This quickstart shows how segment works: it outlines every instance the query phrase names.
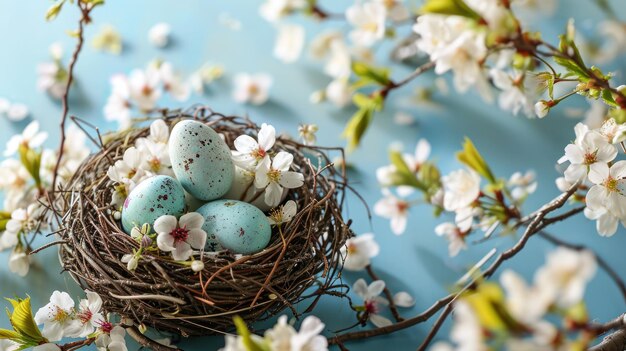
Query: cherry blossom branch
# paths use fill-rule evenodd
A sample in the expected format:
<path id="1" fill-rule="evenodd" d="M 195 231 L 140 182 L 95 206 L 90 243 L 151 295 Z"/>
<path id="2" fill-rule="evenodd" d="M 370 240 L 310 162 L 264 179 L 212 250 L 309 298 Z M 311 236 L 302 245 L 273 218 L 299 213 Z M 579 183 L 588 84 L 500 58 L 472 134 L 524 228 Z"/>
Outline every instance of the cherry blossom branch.
<path id="1" fill-rule="evenodd" d="M 91 345 L 95 340 L 94 338 L 87 338 L 89 339 L 75 341 L 61 345 L 58 345 L 60 350 L 63 351 L 71 351 L 79 349 L 83 347 Z"/>
<path id="2" fill-rule="evenodd" d="M 419 66 L 410 74 L 401 80 L 396 82 L 390 80 L 387 85 L 380 89 L 376 92 L 374 94 L 378 93 L 381 97 L 386 98 L 388 94 L 392 91 L 401 87 L 409 83 L 416 78 L 422 74 L 434 68 L 435 66 L 435 61 L 430 61 Z"/>
<path id="3" fill-rule="evenodd" d="M 540 231 L 538 235 L 547 241 L 555 245 L 565 247 L 573 250 L 580 251 L 586 250 L 592 252 L 600 268 L 604 270 L 614 282 L 620 291 L 625 301 L 626 301 L 626 285 L 619 275 L 617 273 L 606 261 L 606 260 L 596 253 L 592 251 L 584 245 L 580 244 L 575 244 L 567 242 L 552 235 L 544 231 Z"/>
<path id="4" fill-rule="evenodd" d="M 491 277 L 503 263 L 521 252 L 530 238 L 539 232 L 545 227 L 544 220 L 550 223 L 556 222 L 555 218 L 562 220 L 568 217 L 560 216 L 546 219 L 547 215 L 564 206 L 568 199 L 575 194 L 578 189 L 578 184 L 575 184 L 565 192 L 548 203 L 532 214 L 523 218 L 517 227 L 527 224 L 525 232 L 515 245 L 497 256 L 493 263 L 484 271 L 480 277 L 477 277 L 466 287 L 471 288 L 480 280 Z M 462 289 L 461 291 L 450 294 L 440 299 L 427 309 L 418 315 L 409 319 L 387 326 L 363 331 L 351 332 L 342 334 L 329 338 L 329 344 L 336 344 L 343 343 L 347 341 L 356 340 L 385 335 L 425 322 L 442 309 L 451 310 L 442 312 L 439 320 L 435 322 L 428 335 L 420 347 L 420 349 L 425 349 L 432 340 L 451 311 L 452 310 L 451 303 L 463 293 L 467 289 Z M 567 211 L 568 216 L 572 216 L 580 212 L 578 211 Z"/>
<path id="5" fill-rule="evenodd" d="M 54 191 L 56 185 L 59 169 L 64 152 L 64 147 L 66 139 L 65 128 L 66 121 L 69 113 L 69 106 L 68 101 L 72 83 L 74 79 L 74 69 L 83 46 L 84 42 L 84 26 L 91 21 L 90 14 L 91 11 L 94 7 L 84 3 L 80 0 L 77 0 L 76 3 L 81 13 L 81 17 L 79 21 L 79 26 L 76 34 L 77 36 L 77 42 L 70 62 L 68 68 L 68 74 L 67 83 L 62 98 L 62 113 L 60 125 L 60 144 L 56 163 L 54 168 L 53 179 L 51 185 L 51 190 Z"/>
<path id="6" fill-rule="evenodd" d="M 385 285 L 383 292 L 387 299 L 389 303 L 389 308 L 396 322 L 400 322 L 404 320 L 404 319 L 399 313 L 396 305 L 394 301 L 393 296 L 388 288 Z M 366 270 L 369 275 L 372 279 L 373 280 L 380 280 L 380 279 L 375 273 L 371 265 L 367 265 L 369 266 L 366 266 Z"/>

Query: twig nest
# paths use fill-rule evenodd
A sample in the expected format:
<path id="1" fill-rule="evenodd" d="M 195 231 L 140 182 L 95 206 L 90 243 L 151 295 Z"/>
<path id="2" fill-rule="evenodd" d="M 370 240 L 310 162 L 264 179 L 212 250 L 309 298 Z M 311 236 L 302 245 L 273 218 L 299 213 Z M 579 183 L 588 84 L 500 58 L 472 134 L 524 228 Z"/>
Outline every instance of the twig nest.
<path id="1" fill-rule="evenodd" d="M 297 315 L 294 305 L 310 298 L 309 311 L 323 294 L 341 295 L 344 285 L 337 281 L 342 261 L 340 250 L 352 233 L 342 217 L 342 205 L 346 182 L 330 162 L 327 152 L 343 152 L 339 149 L 306 146 L 285 137 L 277 137 L 271 151 L 262 150 L 274 157 L 274 163 L 260 159 L 259 168 L 265 167 L 266 176 L 245 180 L 248 186 L 269 186 L 276 169 L 299 174 L 284 183 L 285 191 L 261 192 L 247 199 L 248 188 L 236 189 L 241 198 L 216 200 L 229 192 L 243 157 L 230 159 L 230 150 L 235 148 L 235 140 L 242 135 L 264 139 L 259 127 L 248 119 L 218 114 L 203 106 L 188 112 L 163 111 L 159 127 L 171 132 L 170 145 L 171 169 L 152 159 L 151 167 L 174 177 L 162 175 L 142 181 L 131 191 L 115 180 L 143 177 L 140 171 L 123 174 L 108 169 L 124 161 L 125 153 L 135 145 L 141 145 L 151 138 L 150 128 L 144 126 L 93 138 L 106 141 L 80 167 L 72 179 L 58 192 L 60 235 L 64 242 L 60 251 L 61 264 L 83 288 L 99 292 L 103 299 L 106 312 L 117 313 L 135 323 L 186 336 L 212 334 L 232 330 L 232 318 L 237 314 L 249 323 L 262 320 L 289 308 Z M 131 216 L 128 210 L 136 199 L 127 196 L 137 190 L 168 179 L 181 183 L 185 191 L 177 188 L 172 209 L 162 210 L 168 217 Z M 158 191 L 145 190 L 144 196 L 157 201 L 155 208 L 145 200 L 139 207 L 150 212 L 164 202 Z M 170 252 L 162 248 L 174 247 L 181 237 L 188 241 L 184 251 Z M 183 146 L 197 131 L 206 144 Z M 195 247 L 206 232 L 206 243 L 216 239 L 219 246 Z M 273 205 L 260 209 L 250 204 L 260 198 Z M 230 212 L 220 213 L 226 207 L 237 207 L 243 222 Z M 198 184 L 199 179 L 214 177 L 208 189 Z M 193 170 L 193 176 L 182 174 L 180 166 Z M 121 223 L 119 213 L 128 197 L 130 202 L 126 204 Z M 181 200 L 187 204 L 183 215 L 180 210 Z M 199 167 L 199 160 L 208 163 L 211 167 Z M 202 173 L 207 169 L 215 170 L 213 175 Z M 174 237 L 161 237 L 164 230 Z M 291 186 L 297 180 L 299 187 Z"/>

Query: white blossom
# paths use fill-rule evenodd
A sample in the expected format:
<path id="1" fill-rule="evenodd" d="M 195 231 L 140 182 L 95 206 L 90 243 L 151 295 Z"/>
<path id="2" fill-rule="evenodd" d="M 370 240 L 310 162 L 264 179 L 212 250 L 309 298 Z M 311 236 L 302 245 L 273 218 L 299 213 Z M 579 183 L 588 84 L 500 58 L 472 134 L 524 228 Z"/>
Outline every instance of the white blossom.
<path id="1" fill-rule="evenodd" d="M 516 116 L 521 110 L 526 116 L 533 116 L 533 106 L 531 98 L 529 95 L 532 89 L 528 89 L 525 85 L 525 74 L 522 72 L 518 72 L 508 73 L 498 69 L 492 69 L 490 73 L 494 85 L 501 90 L 498 101 L 500 107 L 504 110 L 510 111 Z"/>
<path id="2" fill-rule="evenodd" d="M 513 173 L 507 182 L 507 186 L 511 188 L 511 196 L 516 200 L 520 200 L 524 199 L 529 195 L 535 192 L 537 188 L 536 176 L 533 171 L 528 171 L 524 174 L 517 172 Z"/>
<path id="3" fill-rule="evenodd" d="M 448 211 L 455 211 L 469 206 L 478 198 L 480 191 L 480 176 L 472 170 L 468 170 L 460 169 L 449 174 L 449 175 L 442 177 L 442 181 L 444 189 L 444 208 Z"/>
<path id="4" fill-rule="evenodd" d="M 401 22 L 410 19 L 410 14 L 409 10 L 405 5 L 403 0 L 373 0 L 376 2 L 381 3 L 384 7 L 385 5 L 387 17 L 391 20 L 395 22 Z"/>
<path id="5" fill-rule="evenodd" d="M 101 297 L 96 293 L 85 289 L 87 299 L 82 299 L 79 304 L 79 310 L 77 314 L 77 318 L 81 325 L 81 329 L 77 332 L 76 337 L 86 337 L 94 332 L 96 329 L 105 319 L 101 311 L 102 305 L 103 303 Z"/>
<path id="6" fill-rule="evenodd" d="M 386 29 L 385 22 L 387 12 L 385 6 L 379 2 L 357 2 L 346 10 L 346 20 L 354 27 L 349 36 L 353 43 L 359 46 L 370 46 L 384 38 Z"/>
<path id="7" fill-rule="evenodd" d="M 305 40 L 305 30 L 303 26 L 290 24 L 284 24 L 279 27 L 274 49 L 274 56 L 285 63 L 292 63 L 298 60 L 304 46 Z"/>
<path id="8" fill-rule="evenodd" d="M 367 284 L 364 279 L 358 279 L 353 286 L 353 291 L 364 300 L 364 310 L 368 313 L 369 319 L 376 327 L 383 327 L 391 325 L 392 323 L 389 319 L 379 314 L 380 312 L 380 306 L 387 306 L 389 302 L 383 297 L 379 296 L 383 291 L 385 287 L 385 282 L 381 280 L 377 280 L 368 285 Z"/>
<path id="9" fill-rule="evenodd" d="M 193 262 L 192 260 L 191 267 L 192 271 L 197 272 L 204 270 L 205 265 L 203 264 L 205 263 L 200 260 L 194 260 Z"/>
<path id="10" fill-rule="evenodd" d="M 321 33 L 312 39 L 309 49 L 312 57 L 319 60 L 326 58 L 330 54 L 332 45 L 336 41 L 343 42 L 343 37 L 341 32 L 334 30 L 329 30 Z"/>
<path id="11" fill-rule="evenodd" d="M 20 346 L 14 342 L 7 339 L 0 339 L 0 351 L 15 351 Z"/>
<path id="12" fill-rule="evenodd" d="M 119 55 L 123 49 L 123 43 L 122 38 L 118 31 L 114 27 L 110 25 L 106 25 L 101 28 L 99 33 L 94 36 L 92 43 L 94 48 L 98 50 L 105 51 L 115 55 Z"/>
<path id="13" fill-rule="evenodd" d="M 336 79 L 341 78 L 347 79 L 351 73 L 351 66 L 352 60 L 350 51 L 343 40 L 336 39 L 330 43 L 330 55 L 324 67 L 324 73 L 331 77 Z"/>
<path id="14" fill-rule="evenodd" d="M 316 140 L 317 140 L 316 135 L 319 129 L 317 125 L 315 124 L 301 124 L 298 128 L 298 133 L 306 145 L 311 145 L 315 144 Z"/>
<path id="15" fill-rule="evenodd" d="M 370 264 L 370 260 L 378 255 L 380 251 L 380 247 L 374 238 L 374 234 L 370 233 L 366 233 L 348 239 L 343 247 L 341 247 L 340 255 L 343 260 L 343 268 L 350 271 L 360 271 Z"/>
<path id="16" fill-rule="evenodd" d="M 61 351 L 61 349 L 57 344 L 53 343 L 46 343 L 33 347 L 33 351 Z"/>
<path id="17" fill-rule="evenodd" d="M 75 335 L 80 331 L 81 327 L 80 321 L 73 318 L 75 303 L 68 293 L 64 292 L 54 291 L 50 298 L 50 302 L 45 306 L 39 309 L 35 315 L 34 319 L 38 325 L 44 324 L 42 335 L 51 341 L 59 341 L 65 336 L 70 336 Z"/>
<path id="18" fill-rule="evenodd" d="M 128 351 L 125 338 L 126 332 L 124 328 L 120 326 L 115 326 L 111 331 L 107 333 L 103 333 L 98 336 L 95 342 L 98 351 Z"/>
<path id="19" fill-rule="evenodd" d="M 59 61 L 52 62 L 40 63 L 37 67 L 37 89 L 40 91 L 45 92 L 54 98 L 60 100 L 63 96 L 67 87 L 67 81 L 68 77 L 67 73 Z"/>
<path id="20" fill-rule="evenodd" d="M 152 26 L 149 30 L 148 35 L 148 39 L 151 44 L 159 48 L 163 48 L 167 46 L 169 42 L 170 38 L 171 30 L 171 26 L 167 23 L 161 22 Z"/>
<path id="21" fill-rule="evenodd" d="M 374 206 L 374 212 L 375 214 L 384 218 L 390 219 L 390 225 L 393 233 L 397 235 L 401 234 L 405 231 L 407 223 L 408 211 L 412 205 L 405 200 L 395 196 L 386 189 L 383 189 L 383 198 L 378 201 Z"/>
<path id="22" fill-rule="evenodd" d="M 44 143 L 48 136 L 48 132 L 39 131 L 40 126 L 38 121 L 33 121 L 26 126 L 22 133 L 12 136 L 9 140 L 6 145 L 6 149 L 4 153 L 5 156 L 11 156 L 17 153 L 21 145 L 30 149 L 35 149 L 39 147 Z"/>
<path id="23" fill-rule="evenodd" d="M 137 268 L 139 263 L 140 257 L 141 259 L 140 255 L 134 254 L 126 254 L 121 258 L 121 262 L 127 264 L 127 269 L 130 271 L 135 271 Z"/>
<path id="24" fill-rule="evenodd" d="M 538 270 L 535 275 L 535 285 L 539 286 L 552 296 L 553 299 L 559 307 L 566 308 L 570 307 L 581 301 L 583 298 L 586 285 L 595 274 L 597 266 L 593 253 L 586 251 L 575 251 L 567 248 L 559 247 L 548 255 L 545 265 Z"/>
<path id="25" fill-rule="evenodd" d="M 154 229 L 157 234 L 157 245 L 161 251 L 171 252 L 174 260 L 181 261 L 187 260 L 192 255 L 192 249 L 203 250 L 205 246 L 207 238 L 207 234 L 202 228 L 204 221 L 204 217 L 198 213 L 193 212 L 183 215 L 178 221 L 175 216 L 168 215 L 162 216 L 157 219 L 154 224 Z"/>
<path id="26" fill-rule="evenodd" d="M 274 22 L 293 12 L 298 10 L 303 9 L 307 6 L 307 2 L 304 0 L 267 0 L 260 6 L 259 11 L 262 17 L 266 20 L 270 22 Z"/>
<path id="27" fill-rule="evenodd" d="M 601 134 L 593 131 L 587 132 L 578 132 L 576 143 L 567 145 L 565 149 L 565 155 L 559 162 L 569 161 L 570 163 L 564 174 L 566 181 L 573 183 L 582 179 L 586 176 L 588 171 L 606 164 L 614 159 L 617 154 L 617 150 L 613 145 L 609 144 Z M 579 131 L 584 130 L 580 126 Z"/>
<path id="28" fill-rule="evenodd" d="M 617 230 L 619 219 L 626 227 L 626 194 L 624 194 L 626 187 L 626 161 L 618 161 L 610 167 L 605 163 L 600 163 L 589 171 L 589 180 L 594 184 L 589 190 L 586 196 L 586 207 L 585 214 L 588 218 L 597 220 L 597 229 L 600 235 L 605 236 L 612 236 Z"/>
<path id="29" fill-rule="evenodd" d="M 21 248 L 19 249 L 16 247 L 11 254 L 9 258 L 8 266 L 10 271 L 18 275 L 19 276 L 23 277 L 27 275 L 30 267 L 30 258 L 28 254 L 24 252 Z"/>
<path id="30" fill-rule="evenodd" d="M 112 88 L 111 94 L 108 98 L 103 110 L 106 121 L 117 121 L 120 125 L 121 129 L 123 129 L 129 125 L 132 111 L 131 112 L 132 106 L 130 92 L 130 84 L 127 76 L 120 74 L 115 74 L 110 79 L 110 84 Z"/>
<path id="31" fill-rule="evenodd" d="M 43 209 L 41 205 L 37 202 L 29 204 L 27 208 L 19 208 L 13 211 L 11 215 L 11 219 L 6 223 L 6 232 L 13 233 L 17 235 L 21 232 L 26 234 L 32 232 L 37 228 L 38 224 L 38 219 Z"/>
<path id="32" fill-rule="evenodd" d="M 283 205 L 279 208 L 271 211 L 270 216 L 267 217 L 270 224 L 273 225 L 279 225 L 291 221 L 297 212 L 297 205 L 295 201 L 289 200 Z"/>
<path id="33" fill-rule="evenodd" d="M 536 116 L 540 118 L 544 118 L 549 113 L 551 106 L 548 102 L 544 100 L 540 100 L 535 104 L 534 109 Z"/>
<path id="34" fill-rule="evenodd" d="M 25 104 L 19 103 L 12 103 L 9 107 L 5 114 L 6 114 L 7 119 L 8 119 L 15 122 L 24 120 L 30 113 L 29 109 L 28 108 Z"/>
<path id="35" fill-rule="evenodd" d="M 349 82 L 347 78 L 337 78 L 329 83 L 325 90 L 325 98 L 336 106 L 342 108 L 349 105 L 352 100 L 352 90 L 350 86 Z"/>
<path id="36" fill-rule="evenodd" d="M 289 189 L 297 188 L 303 185 L 304 180 L 304 176 L 300 173 L 289 170 L 293 161 L 293 155 L 287 152 L 279 151 L 271 161 L 269 155 L 265 156 L 256 168 L 254 183 L 255 187 L 259 189 L 265 189 L 264 201 L 269 206 L 275 206 L 279 204 L 282 198 L 284 188 Z"/>
<path id="37" fill-rule="evenodd" d="M 277 324 L 272 328 L 266 331 L 264 335 L 267 343 L 269 344 L 270 350 L 310 351 L 328 351 L 328 343 L 325 337 L 319 334 L 323 331 L 325 326 L 320 319 L 314 316 L 309 316 L 304 319 L 298 332 L 292 326 L 287 323 L 287 315 L 279 316 Z"/>
<path id="38" fill-rule="evenodd" d="M 399 307 L 409 308 L 415 305 L 415 299 L 408 293 L 403 291 L 397 292 L 399 293 L 394 294 L 393 299 L 395 305 Z"/>
<path id="39" fill-rule="evenodd" d="M 235 139 L 234 144 L 236 151 L 232 151 L 232 157 L 235 164 L 240 167 L 247 170 L 254 170 L 259 163 L 261 161 L 266 157 L 268 152 L 274 145 L 276 138 L 276 133 L 275 128 L 271 125 L 263 123 L 258 131 L 257 140 L 247 135 L 240 135 Z"/>
<path id="40" fill-rule="evenodd" d="M 270 75 L 262 73 L 252 75 L 245 73 L 240 73 L 234 76 L 234 82 L 233 99 L 239 103 L 250 103 L 256 105 L 263 105 L 269 98 L 269 90 L 272 85 L 273 81 Z"/>
<path id="41" fill-rule="evenodd" d="M 159 70 L 155 67 L 148 67 L 146 70 L 136 69 L 131 72 L 128 78 L 129 93 L 132 100 L 141 111 L 149 111 L 155 108 L 158 101 L 162 95 L 162 91 L 159 86 L 161 75 Z"/>
<path id="42" fill-rule="evenodd" d="M 464 238 L 465 236 L 464 232 L 458 227 L 452 223 L 447 222 L 439 224 L 435 229 L 435 232 L 438 236 L 442 236 L 446 238 L 449 244 L 448 246 L 449 256 L 452 257 L 456 256 L 462 250 L 468 249 Z"/>
<path id="43" fill-rule="evenodd" d="M 185 83 L 180 75 L 174 69 L 173 65 L 169 62 L 164 62 L 159 65 L 158 69 L 159 79 L 163 86 L 163 90 L 170 94 L 174 99 L 180 102 L 183 102 L 188 100 L 191 93 L 190 87 Z"/>

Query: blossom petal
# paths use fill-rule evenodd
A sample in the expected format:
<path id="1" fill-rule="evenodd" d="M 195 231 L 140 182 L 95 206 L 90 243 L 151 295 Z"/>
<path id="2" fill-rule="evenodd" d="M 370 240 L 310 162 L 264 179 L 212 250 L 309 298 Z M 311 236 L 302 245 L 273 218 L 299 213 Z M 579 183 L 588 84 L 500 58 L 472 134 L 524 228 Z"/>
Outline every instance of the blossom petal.
<path id="1" fill-rule="evenodd" d="M 207 238 L 207 234 L 204 230 L 195 228 L 197 229 L 191 229 L 188 234 L 188 237 L 187 242 L 192 248 L 197 249 L 199 250 L 204 248 L 206 243 Z"/>
<path id="2" fill-rule="evenodd" d="M 293 161 L 293 155 L 287 152 L 281 151 L 275 156 L 272 162 L 272 168 L 282 171 L 287 171 L 291 165 Z"/>
<path id="3" fill-rule="evenodd" d="M 258 149 L 259 145 L 255 139 L 247 135 L 241 135 L 235 139 L 234 144 L 235 148 L 240 152 L 248 154 L 249 153 L 257 149 Z"/>
<path id="4" fill-rule="evenodd" d="M 381 294 L 385 288 L 385 282 L 381 280 L 376 280 L 371 283 L 368 288 L 368 295 L 371 297 L 377 296 Z"/>
<path id="5" fill-rule="evenodd" d="M 353 289 L 356 294 L 363 298 L 368 295 L 368 288 L 367 284 L 364 279 L 360 278 L 353 285 Z"/>
<path id="6" fill-rule="evenodd" d="M 173 236 L 172 236 L 168 233 L 159 233 L 157 237 L 157 245 L 161 251 L 169 252 L 175 250 L 174 244 L 175 240 Z"/>
<path id="7" fill-rule="evenodd" d="M 284 187 L 290 189 L 297 188 L 302 186 L 304 182 L 304 177 L 301 173 L 290 171 L 285 171 L 287 172 L 282 172 L 281 175 L 279 183 Z"/>
<path id="8" fill-rule="evenodd" d="M 415 300 L 409 293 L 402 291 L 397 293 L 393 296 L 393 300 L 395 305 L 401 307 L 411 307 L 415 305 Z"/>
<path id="9" fill-rule="evenodd" d="M 181 228 L 185 228 L 190 230 L 193 229 L 198 229 L 202 227 L 205 221 L 204 217 L 198 213 L 196 212 L 190 212 L 180 217 L 179 221 L 179 225 Z"/>
<path id="10" fill-rule="evenodd" d="M 275 142 L 275 128 L 271 125 L 263 123 L 258 133 L 258 144 L 263 150 L 267 151 L 271 149 Z"/>
<path id="11" fill-rule="evenodd" d="M 164 234 L 168 234 L 172 231 L 177 228 L 178 222 L 175 216 L 169 215 L 165 215 L 160 217 L 155 220 L 153 227 L 155 231 L 159 234 L 163 233 Z"/>
<path id="12" fill-rule="evenodd" d="M 172 256 L 174 260 L 179 261 L 184 261 L 188 259 L 191 255 L 192 251 L 191 247 L 187 242 L 181 241 L 177 243 L 175 243 L 175 250 L 172 251 Z"/>
<path id="13" fill-rule="evenodd" d="M 370 321 L 377 327 L 384 327 L 392 325 L 392 322 L 387 318 L 377 314 L 371 314 L 370 317 Z"/>

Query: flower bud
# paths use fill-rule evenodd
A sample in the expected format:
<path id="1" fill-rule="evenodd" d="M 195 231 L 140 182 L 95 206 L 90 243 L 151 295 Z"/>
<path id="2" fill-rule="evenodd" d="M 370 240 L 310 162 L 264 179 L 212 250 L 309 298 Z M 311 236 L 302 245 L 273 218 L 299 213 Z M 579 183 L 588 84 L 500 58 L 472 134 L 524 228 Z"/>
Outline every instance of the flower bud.
<path id="1" fill-rule="evenodd" d="M 204 268 L 204 264 L 203 262 L 198 260 L 194 260 L 191 264 L 191 267 L 194 272 L 199 272 L 203 270 Z"/>

